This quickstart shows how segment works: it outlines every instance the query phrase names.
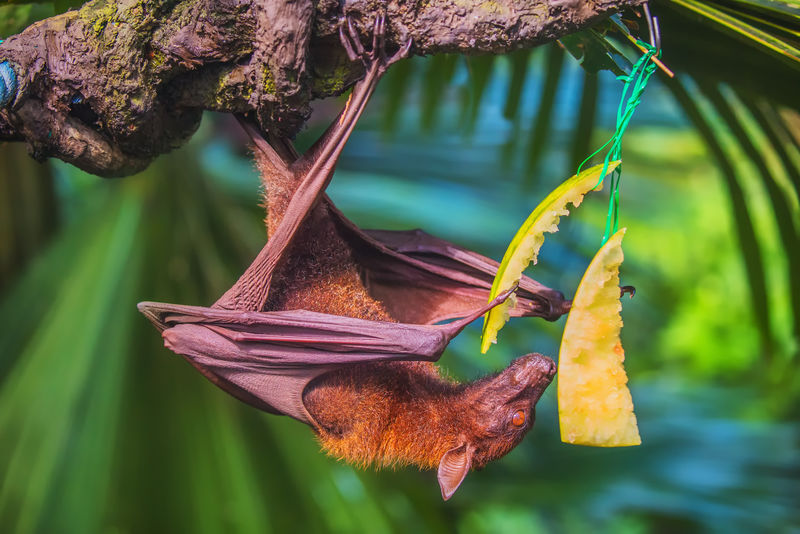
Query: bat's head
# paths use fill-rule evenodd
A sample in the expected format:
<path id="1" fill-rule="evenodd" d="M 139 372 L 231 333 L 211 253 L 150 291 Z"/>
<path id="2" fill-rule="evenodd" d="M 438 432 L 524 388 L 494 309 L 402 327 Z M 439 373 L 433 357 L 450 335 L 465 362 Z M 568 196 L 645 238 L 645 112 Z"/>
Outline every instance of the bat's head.
<path id="1" fill-rule="evenodd" d="M 445 453 L 439 462 L 438 477 L 444 500 L 449 499 L 459 486 L 471 468 L 480 469 L 490 461 L 504 456 L 518 444 L 533 425 L 535 418 L 535 405 L 556 374 L 556 366 L 551 359 L 539 354 L 529 354 L 515 360 L 510 366 L 500 373 L 474 382 L 464 392 L 464 402 L 458 404 L 460 425 L 462 429 L 458 445 Z"/>

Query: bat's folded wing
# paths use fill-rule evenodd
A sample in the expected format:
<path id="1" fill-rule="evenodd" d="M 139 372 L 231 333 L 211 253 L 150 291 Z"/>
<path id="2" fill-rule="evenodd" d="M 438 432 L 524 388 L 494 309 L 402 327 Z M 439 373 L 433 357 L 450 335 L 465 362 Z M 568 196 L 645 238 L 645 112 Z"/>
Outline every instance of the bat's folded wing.
<path id="1" fill-rule="evenodd" d="M 495 261 L 419 230 L 404 231 L 362 230 L 344 216 L 329 200 L 331 214 L 342 235 L 350 244 L 371 296 L 380 301 L 394 318 L 407 323 L 431 324 L 441 321 L 467 315 L 471 310 L 487 301 L 499 264 Z M 570 303 L 561 292 L 549 288 L 523 275 L 515 296 L 515 306 L 511 308 L 511 316 L 537 316 L 554 321 L 568 311 Z"/>
<path id="2" fill-rule="evenodd" d="M 319 375 L 344 365 L 379 361 L 414 360 L 436 361 L 451 340 L 470 322 L 507 298 L 508 291 L 490 303 L 474 309 L 466 318 L 443 325 L 420 325 L 375 321 L 324 314 L 302 310 L 269 312 L 241 311 L 148 302 L 139 303 L 138 308 L 161 331 L 168 348 L 184 357 L 213 383 L 240 400 L 268 412 L 288 415 L 308 424 L 314 424 L 302 401 L 302 394 L 308 383 Z"/>

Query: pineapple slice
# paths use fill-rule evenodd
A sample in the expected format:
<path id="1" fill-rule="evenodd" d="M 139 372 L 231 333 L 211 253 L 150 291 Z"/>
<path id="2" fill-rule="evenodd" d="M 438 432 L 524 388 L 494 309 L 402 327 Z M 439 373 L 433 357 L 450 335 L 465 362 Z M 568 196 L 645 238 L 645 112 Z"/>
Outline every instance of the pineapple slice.
<path id="1" fill-rule="evenodd" d="M 560 350 L 557 387 L 561 441 L 575 444 L 606 447 L 641 445 L 631 394 L 627 386 L 627 376 L 623 368 L 624 354 L 619 335 L 622 326 L 619 278 L 619 267 L 623 260 L 621 244 L 625 229 L 620 229 L 598 251 L 585 273 L 578 287 L 565 327 Z"/>

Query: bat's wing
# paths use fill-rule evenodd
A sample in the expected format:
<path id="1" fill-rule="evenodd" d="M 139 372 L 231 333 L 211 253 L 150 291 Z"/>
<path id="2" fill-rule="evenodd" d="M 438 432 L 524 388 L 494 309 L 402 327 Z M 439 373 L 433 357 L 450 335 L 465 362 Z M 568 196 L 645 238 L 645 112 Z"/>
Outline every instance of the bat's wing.
<path id="1" fill-rule="evenodd" d="M 138 308 L 161 331 L 167 347 L 185 358 L 216 385 L 242 401 L 269 412 L 285 414 L 311 425 L 315 422 L 302 403 L 303 391 L 311 380 L 342 365 L 381 361 L 418 360 L 434 361 L 438 359 L 451 339 L 470 322 L 507 298 L 511 292 L 506 292 L 490 303 L 474 309 L 463 319 L 442 325 L 420 325 L 375 321 L 303 311 L 254 312 L 146 302 L 140 303 Z"/>
<path id="2" fill-rule="evenodd" d="M 466 315 L 472 310 L 488 301 L 490 290 L 499 265 L 495 261 L 419 230 L 405 231 L 362 230 L 344 216 L 326 196 L 330 214 L 339 228 L 340 234 L 350 244 L 370 295 L 380 301 L 394 318 L 405 323 L 429 324 Z M 515 305 L 511 310 L 512 316 L 537 316 L 554 321 L 568 311 L 570 304 L 561 292 L 549 288 L 524 275 L 520 282 Z"/>

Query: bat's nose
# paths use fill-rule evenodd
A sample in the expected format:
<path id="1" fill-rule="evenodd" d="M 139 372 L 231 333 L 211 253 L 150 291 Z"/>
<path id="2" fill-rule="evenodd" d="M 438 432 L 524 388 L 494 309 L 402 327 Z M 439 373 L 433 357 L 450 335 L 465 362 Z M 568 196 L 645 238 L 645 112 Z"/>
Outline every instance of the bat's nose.
<path id="1" fill-rule="evenodd" d="M 552 359 L 537 353 L 533 353 L 518 358 L 514 363 L 518 368 L 514 376 L 516 383 L 531 383 L 532 380 L 539 380 L 544 379 L 549 383 L 556 373 L 556 366 Z"/>

